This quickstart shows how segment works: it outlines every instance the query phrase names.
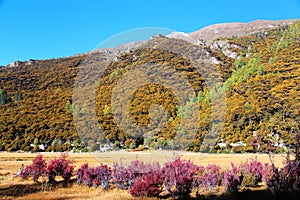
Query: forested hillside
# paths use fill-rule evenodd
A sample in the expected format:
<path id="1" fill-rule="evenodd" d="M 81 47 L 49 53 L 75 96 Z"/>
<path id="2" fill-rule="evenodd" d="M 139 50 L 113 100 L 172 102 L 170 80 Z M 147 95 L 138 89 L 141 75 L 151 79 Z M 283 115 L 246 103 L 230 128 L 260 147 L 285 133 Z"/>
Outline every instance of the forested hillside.
<path id="1" fill-rule="evenodd" d="M 79 137 L 73 121 L 73 116 L 85 112 L 85 105 L 75 105 L 72 101 L 72 91 L 78 69 L 84 65 L 92 65 L 105 57 L 105 53 L 96 51 L 92 53 L 64 58 L 26 62 L 21 62 L 14 66 L 0 67 L 0 150 L 15 151 L 15 150 L 42 151 L 44 146 L 44 151 L 61 151 L 86 148 L 92 150 L 98 150 L 102 144 L 106 143 L 118 148 L 133 148 L 145 146 L 152 148 L 167 148 L 171 149 L 182 148 L 193 151 L 201 151 L 202 143 L 211 128 L 211 104 L 214 99 L 224 93 L 226 104 L 226 111 L 224 127 L 215 145 L 211 150 L 215 152 L 245 152 L 264 151 L 274 147 L 278 151 L 284 151 L 293 144 L 295 135 L 299 132 L 300 88 L 300 22 L 291 25 L 281 26 L 274 29 L 262 29 L 257 33 L 240 37 L 234 36 L 227 38 L 223 37 L 216 39 L 210 43 L 195 45 L 182 40 L 160 36 L 154 37 L 137 48 L 130 51 L 122 53 L 109 63 L 104 75 L 99 78 L 96 96 L 96 112 L 99 124 L 105 136 L 99 135 L 83 140 Z M 142 133 L 138 136 L 129 134 L 118 126 L 111 109 L 111 100 L 114 90 L 122 76 L 139 66 L 147 63 L 154 63 L 166 68 L 163 74 L 166 78 L 172 75 L 172 69 L 180 73 L 191 85 L 197 98 L 188 100 L 185 106 L 179 106 L 178 99 L 171 89 L 158 84 L 147 84 L 137 89 L 129 103 L 129 112 L 133 121 L 138 125 L 145 126 L 150 123 L 149 108 L 154 104 L 161 104 L 166 111 L 168 119 L 164 126 L 155 134 Z M 183 134 L 183 130 L 178 130 L 180 124 L 183 120 L 185 110 L 190 109 L 189 101 L 195 102 L 200 108 L 200 115 L 198 123 L 198 128 L 188 146 L 178 146 L 173 140 L 177 134 Z M 194 48 L 198 48 L 198 54 L 193 57 L 199 58 L 204 67 L 205 76 L 213 77 L 222 84 L 209 89 L 203 73 L 197 70 L 193 61 L 186 58 L 184 54 Z M 179 81 L 174 81 L 173 86 L 180 85 Z M 219 75 L 213 70 L 212 65 L 216 68 Z"/>

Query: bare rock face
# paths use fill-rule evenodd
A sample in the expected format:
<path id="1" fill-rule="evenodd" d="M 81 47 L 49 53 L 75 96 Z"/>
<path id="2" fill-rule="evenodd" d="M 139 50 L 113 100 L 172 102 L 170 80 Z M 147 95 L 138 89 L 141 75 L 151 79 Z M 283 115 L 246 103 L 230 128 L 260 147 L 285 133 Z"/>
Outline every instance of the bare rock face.
<path id="1" fill-rule="evenodd" d="M 122 53 L 128 53 L 139 46 L 145 43 L 147 41 L 134 41 L 129 43 L 120 45 L 115 47 L 107 48 L 96 48 L 95 50 L 88 52 L 88 54 L 99 53 L 101 53 L 107 57 L 107 59 L 113 60 L 117 61 L 117 56 Z"/>
<path id="2" fill-rule="evenodd" d="M 13 61 L 15 62 L 11 62 L 11 63 L 6 66 L 8 67 L 15 67 L 20 66 L 18 65 L 22 62 L 20 61 Z"/>
<path id="3" fill-rule="evenodd" d="M 183 32 L 173 32 L 168 35 L 167 36 L 168 38 L 172 38 L 184 40 L 190 43 L 195 44 L 199 44 L 199 40 L 198 42 L 195 38 L 192 38 L 187 34 Z"/>
<path id="4" fill-rule="evenodd" d="M 228 41 L 224 40 L 217 40 L 213 42 L 211 46 L 210 44 L 210 48 L 214 50 L 215 49 L 220 49 L 225 56 L 235 59 L 238 59 L 239 57 L 238 53 L 237 53 L 233 51 L 231 51 L 231 49 L 236 48 L 240 48 L 239 46 L 234 44 L 230 44 Z"/>
<path id="5" fill-rule="evenodd" d="M 217 24 L 205 27 L 204 28 L 194 32 L 190 33 L 189 36 L 190 36 L 196 40 L 199 40 L 199 38 L 211 44 L 212 43 L 214 39 L 221 37 L 230 37 L 235 36 L 239 37 L 251 34 L 256 33 L 264 29 L 274 28 L 291 24 L 298 20 L 295 20 L 259 20 L 247 23 L 238 23 L 240 22 L 229 23 Z"/>
<path id="6" fill-rule="evenodd" d="M 166 36 L 160 35 L 154 36 L 149 39 L 158 38 L 171 38 L 183 40 L 195 45 L 198 45 L 204 48 L 210 48 L 213 50 L 221 50 L 224 55 L 233 59 L 238 59 L 239 55 L 230 49 L 237 48 L 241 48 L 236 45 L 231 44 L 224 40 L 219 38 L 233 37 L 232 36 L 240 37 L 256 33 L 261 32 L 267 33 L 266 29 L 271 29 L 287 25 L 294 23 L 297 19 L 291 20 L 259 20 L 251 22 L 245 23 L 238 22 L 217 24 L 208 26 L 201 29 L 197 31 L 191 33 L 177 32 L 173 32 Z M 108 48 L 98 48 L 88 53 L 88 54 L 99 53 L 103 54 L 107 60 L 113 60 L 118 63 L 118 56 L 122 53 L 130 53 L 134 49 L 138 48 L 148 41 L 135 41 L 129 43 L 114 47 Z M 221 63 L 216 58 L 212 58 L 212 63 Z"/>

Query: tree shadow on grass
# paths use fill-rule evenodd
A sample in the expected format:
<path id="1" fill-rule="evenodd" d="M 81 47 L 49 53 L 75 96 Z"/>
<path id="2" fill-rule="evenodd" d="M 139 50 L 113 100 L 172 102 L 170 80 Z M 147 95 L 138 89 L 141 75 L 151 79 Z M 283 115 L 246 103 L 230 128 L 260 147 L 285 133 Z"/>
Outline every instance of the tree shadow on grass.
<path id="1" fill-rule="evenodd" d="M 15 196 L 13 197 L 21 196 L 26 194 L 35 193 L 41 191 L 41 183 L 36 183 L 32 184 L 28 184 L 30 185 L 24 184 L 18 184 L 12 185 L 5 187 L 1 187 L 0 190 L 0 197 L 3 196 Z"/>
<path id="2" fill-rule="evenodd" d="M 210 196 L 205 195 L 201 195 L 197 198 L 178 198 L 181 200 L 185 199 L 194 200 L 198 199 L 203 200 L 258 200 L 256 199 L 263 200 L 298 200 L 300 196 L 300 192 L 287 192 L 289 191 L 281 192 L 276 192 L 276 193 L 266 190 L 260 190 L 256 191 L 246 190 L 248 191 L 243 191 L 233 194 L 223 194 L 218 196 L 216 195 L 208 195 Z"/>
<path id="3" fill-rule="evenodd" d="M 196 198 L 187 197 L 177 198 L 179 200 L 197 200 L 195 199 L 204 200 L 258 200 L 256 199 L 263 200 L 298 200 L 300 196 L 300 192 L 287 192 L 289 191 L 281 192 L 276 192 L 276 193 L 266 190 L 254 190 L 256 191 L 249 190 L 245 190 L 247 191 L 242 191 L 235 194 L 207 195 L 201 195 Z M 63 184 L 63 181 L 56 181 L 56 183 L 52 185 L 42 184 L 43 183 L 23 184 L 18 184 L 12 185 L 5 187 L 0 187 L 0 200 L 2 196 L 3 197 L 20 197 L 29 194 L 37 193 L 43 191 L 50 191 L 56 188 L 61 188 Z M 76 184 L 74 180 L 70 180 L 70 181 L 67 187 L 72 187 L 73 184 Z M 65 199 L 71 199 L 74 197 L 64 197 L 60 198 L 58 197 L 53 198 L 60 200 Z M 169 195 L 159 197 L 162 199 L 172 199 Z"/>
<path id="4" fill-rule="evenodd" d="M 0 189 L 0 199 L 5 196 L 16 197 L 20 197 L 29 194 L 37 193 L 43 191 L 50 191 L 56 188 L 61 188 L 63 184 L 63 181 L 57 181 L 53 184 L 41 183 L 39 182 L 31 184 L 17 184 L 6 186 L 1 186 Z M 74 182 L 74 180 L 70 180 L 70 181 L 67 187 L 72 185 Z M 65 199 L 67 198 L 62 198 Z"/>

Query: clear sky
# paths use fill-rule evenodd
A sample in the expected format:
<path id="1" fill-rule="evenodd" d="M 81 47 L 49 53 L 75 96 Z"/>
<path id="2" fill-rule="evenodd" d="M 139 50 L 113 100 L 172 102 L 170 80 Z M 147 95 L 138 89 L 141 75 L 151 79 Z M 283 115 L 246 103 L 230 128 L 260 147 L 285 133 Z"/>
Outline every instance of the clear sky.
<path id="1" fill-rule="evenodd" d="M 89 51 L 93 49 L 102 41 L 114 35 L 127 30 L 145 27 L 159 27 L 186 32 L 192 32 L 208 25 L 225 22 L 247 22 L 259 19 L 291 19 L 300 18 L 300 0 L 205 0 L 125 0 L 121 1 L 111 0 L 8 0 L 0 0 L 0 65 L 6 65 L 13 61 L 19 60 L 23 61 L 31 59 L 44 59 L 68 56 Z"/>

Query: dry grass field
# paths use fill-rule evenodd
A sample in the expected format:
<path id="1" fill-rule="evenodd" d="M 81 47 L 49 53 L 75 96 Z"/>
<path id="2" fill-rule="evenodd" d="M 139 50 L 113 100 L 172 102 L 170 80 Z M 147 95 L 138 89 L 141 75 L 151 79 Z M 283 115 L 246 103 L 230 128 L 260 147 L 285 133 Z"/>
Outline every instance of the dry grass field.
<path id="1" fill-rule="evenodd" d="M 37 154 L 35 153 L 14 153 L 0 152 L 0 199 L 41 199 L 45 200 L 56 199 L 104 199 L 108 200 L 119 199 L 134 199 L 127 191 L 123 191 L 113 187 L 106 191 L 98 188 L 90 188 L 72 183 L 67 188 L 58 187 L 45 189 L 40 183 L 33 183 L 32 179 L 24 180 L 17 178 L 13 178 L 13 176 L 18 170 L 22 163 L 25 165 L 29 165 Z M 219 165 L 223 168 L 229 167 L 231 162 L 238 164 L 247 160 L 248 159 L 257 157 L 258 160 L 264 163 L 266 162 L 270 162 L 268 155 L 264 154 L 205 154 L 181 152 L 160 151 L 146 152 L 135 152 L 117 151 L 119 152 L 96 153 L 70 153 L 69 158 L 73 160 L 77 170 L 82 164 L 88 162 L 91 166 L 95 166 L 101 163 L 105 163 L 111 166 L 114 162 L 118 162 L 122 161 L 123 165 L 131 161 L 137 159 L 147 162 L 160 162 L 162 164 L 170 160 L 177 155 L 181 155 L 185 159 L 191 159 L 196 164 L 202 165 L 213 164 L 213 163 Z M 274 155 L 275 166 L 281 166 L 286 155 Z M 49 160 L 60 156 L 60 153 L 42 153 L 45 159 Z"/>

